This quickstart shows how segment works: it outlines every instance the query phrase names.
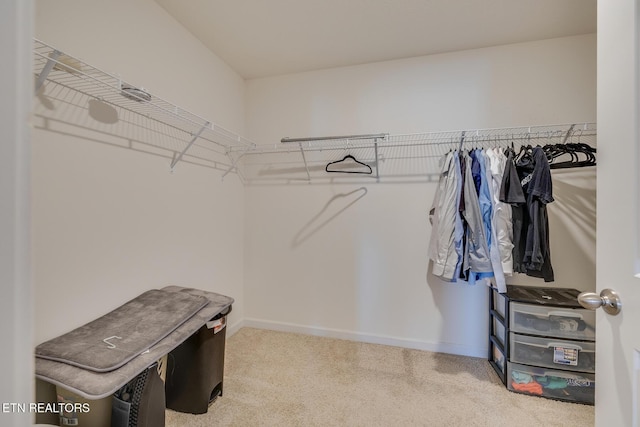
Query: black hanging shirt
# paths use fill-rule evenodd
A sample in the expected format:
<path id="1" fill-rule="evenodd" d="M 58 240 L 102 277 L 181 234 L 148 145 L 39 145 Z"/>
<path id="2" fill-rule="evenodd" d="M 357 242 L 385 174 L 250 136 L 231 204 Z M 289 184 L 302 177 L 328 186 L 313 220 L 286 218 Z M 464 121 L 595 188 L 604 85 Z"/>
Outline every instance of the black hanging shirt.
<path id="1" fill-rule="evenodd" d="M 554 201 L 552 193 L 552 183 L 549 165 L 544 152 L 541 147 L 535 147 L 530 154 L 526 154 L 514 164 L 512 154 L 509 155 L 501 189 L 500 200 L 512 204 L 514 235 L 514 271 L 525 273 L 530 276 L 543 278 L 547 282 L 554 281 L 554 275 L 550 257 L 549 233 L 547 209 L 547 204 Z"/>

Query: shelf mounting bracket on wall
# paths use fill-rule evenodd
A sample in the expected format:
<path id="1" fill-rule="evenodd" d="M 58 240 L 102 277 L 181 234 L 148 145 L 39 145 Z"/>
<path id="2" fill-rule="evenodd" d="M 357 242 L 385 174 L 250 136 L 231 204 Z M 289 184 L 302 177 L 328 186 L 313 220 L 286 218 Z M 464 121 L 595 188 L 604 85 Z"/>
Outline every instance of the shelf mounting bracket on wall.
<path id="1" fill-rule="evenodd" d="M 221 178 L 224 181 L 225 176 L 229 174 L 236 166 L 240 159 L 246 154 L 247 150 L 245 150 L 240 153 L 240 155 L 234 160 L 229 152 L 227 155 L 231 159 L 232 163 L 229 168 L 225 171 Z"/>
<path id="2" fill-rule="evenodd" d="M 375 158 L 376 176 L 376 181 L 379 182 L 379 167 L 378 148 L 378 138 L 374 139 L 374 152 Z"/>
<path id="3" fill-rule="evenodd" d="M 57 62 L 57 60 L 63 52 L 57 50 L 53 50 L 49 57 L 49 59 L 38 77 L 35 87 L 35 92 L 37 93 L 43 85 L 49 74 Z"/>
<path id="4" fill-rule="evenodd" d="M 299 146 L 304 163 L 306 171 L 308 181 L 311 182 L 311 178 L 310 173 L 308 166 L 308 165 L 304 151 L 303 146 L 302 148 L 302 144 L 300 141 Z"/>
<path id="5" fill-rule="evenodd" d="M 575 123 L 574 125 L 573 123 L 567 131 L 563 139 L 562 144 L 565 144 L 566 142 L 569 138 L 573 131 L 575 127 Z"/>
<path id="6" fill-rule="evenodd" d="M 181 160 L 183 156 L 200 136 L 205 129 L 210 125 L 210 122 L 206 122 L 200 129 L 192 138 L 191 140 L 179 155 L 174 159 L 173 160 L 169 168 L 173 171 L 175 165 Z"/>

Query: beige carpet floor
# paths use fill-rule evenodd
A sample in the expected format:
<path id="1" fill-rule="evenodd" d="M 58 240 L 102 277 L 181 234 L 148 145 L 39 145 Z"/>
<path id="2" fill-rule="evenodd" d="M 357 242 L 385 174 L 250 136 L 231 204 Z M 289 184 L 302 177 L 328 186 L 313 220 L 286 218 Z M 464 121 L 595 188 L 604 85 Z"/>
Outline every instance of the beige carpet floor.
<path id="1" fill-rule="evenodd" d="M 594 426 L 594 410 L 592 406 L 562 402 L 508 392 L 487 361 L 481 359 L 319 337 L 246 328 L 227 339 L 226 348 L 224 395 L 212 404 L 207 414 L 195 415 L 167 411 L 166 427 L 191 426 L 501 426 Z"/>

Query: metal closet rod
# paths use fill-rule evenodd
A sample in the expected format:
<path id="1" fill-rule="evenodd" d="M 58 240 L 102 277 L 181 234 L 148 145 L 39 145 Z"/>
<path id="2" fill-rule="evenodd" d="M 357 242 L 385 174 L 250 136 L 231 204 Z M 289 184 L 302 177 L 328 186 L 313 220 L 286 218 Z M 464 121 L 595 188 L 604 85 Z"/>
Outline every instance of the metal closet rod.
<path id="1" fill-rule="evenodd" d="M 317 137 L 295 138 L 282 138 L 281 141 L 283 143 L 306 142 L 314 141 L 333 140 L 351 140 L 374 139 L 385 139 L 390 135 L 386 133 L 381 134 L 369 134 L 355 135 L 333 136 Z"/>

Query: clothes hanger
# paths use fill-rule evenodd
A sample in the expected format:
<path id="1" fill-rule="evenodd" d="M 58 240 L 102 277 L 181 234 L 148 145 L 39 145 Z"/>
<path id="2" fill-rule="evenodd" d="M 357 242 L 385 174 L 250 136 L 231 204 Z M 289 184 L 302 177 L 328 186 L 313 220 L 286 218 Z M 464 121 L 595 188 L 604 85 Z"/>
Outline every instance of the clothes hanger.
<path id="1" fill-rule="evenodd" d="M 562 143 L 545 145 L 543 149 L 549 161 L 551 169 L 572 168 L 591 166 L 596 166 L 596 156 L 595 158 L 596 149 L 580 141 L 581 132 L 577 137 L 579 141 L 573 142 L 574 135 L 571 135 L 571 139 L 567 142 Z M 569 159 L 559 162 L 556 160 L 568 154 Z"/>
<path id="2" fill-rule="evenodd" d="M 532 148 L 530 145 L 526 145 L 524 144 L 520 146 L 520 150 L 519 151 L 515 156 L 515 160 L 518 161 L 530 157 Z"/>
<path id="3" fill-rule="evenodd" d="M 513 135 L 511 136 L 511 140 L 510 147 L 508 143 L 507 146 L 504 150 L 504 154 L 505 156 L 509 156 L 509 154 L 511 154 L 513 159 L 515 159 L 516 155 L 514 146 Z"/>
<path id="4" fill-rule="evenodd" d="M 578 136 L 578 140 L 576 144 L 577 148 L 581 153 L 585 155 L 586 159 L 581 162 L 581 166 L 592 166 L 596 165 L 596 160 L 595 153 L 597 152 L 596 148 L 592 147 L 585 143 L 581 142 L 582 130 L 580 130 L 580 134 Z"/>
<path id="5" fill-rule="evenodd" d="M 596 156 L 595 158 L 596 149 L 584 143 L 569 143 L 567 144 L 563 144 L 563 147 L 556 147 L 555 150 L 560 155 L 555 156 L 550 163 L 550 169 L 572 168 L 592 166 L 596 166 Z M 572 158 L 569 160 L 558 162 L 554 162 L 553 160 L 564 154 L 569 154 Z"/>
<path id="6" fill-rule="evenodd" d="M 364 174 L 372 174 L 372 168 L 368 164 L 358 161 L 355 157 L 348 153 L 343 159 L 336 161 L 328 163 L 325 168 L 325 171 L 329 173 L 343 173 Z M 348 160 L 350 160 L 359 165 L 361 165 L 367 168 L 367 171 L 345 170 L 339 169 L 341 170 L 330 170 L 330 166 L 340 164 Z"/>

